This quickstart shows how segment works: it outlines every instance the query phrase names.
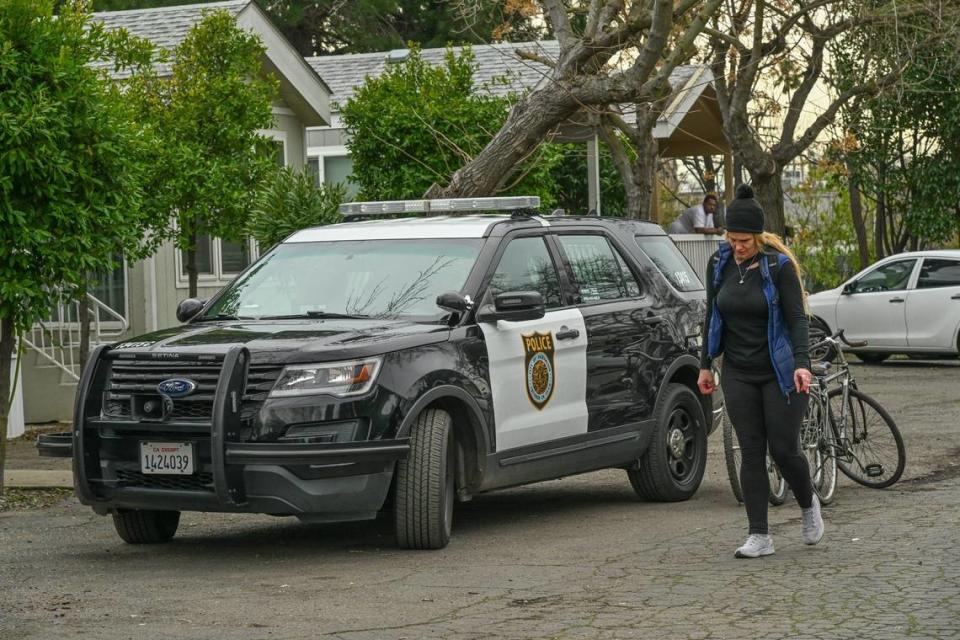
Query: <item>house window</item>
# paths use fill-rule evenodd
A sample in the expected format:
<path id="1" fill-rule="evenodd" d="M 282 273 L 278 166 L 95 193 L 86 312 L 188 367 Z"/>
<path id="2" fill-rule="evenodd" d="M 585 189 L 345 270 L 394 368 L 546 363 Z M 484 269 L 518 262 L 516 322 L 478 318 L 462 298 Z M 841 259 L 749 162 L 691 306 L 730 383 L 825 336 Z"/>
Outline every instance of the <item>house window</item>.
<path id="1" fill-rule="evenodd" d="M 205 235 L 199 235 L 196 260 L 199 286 L 221 286 L 248 267 L 257 257 L 256 243 L 251 239 L 236 242 Z M 178 273 L 177 288 L 188 287 L 189 279 L 186 266 L 187 256 L 185 251 L 177 250 Z"/>
<path id="2" fill-rule="evenodd" d="M 359 188 L 350 178 L 352 171 L 352 161 L 346 146 L 336 147 L 312 147 L 308 149 L 307 170 L 314 178 L 318 185 L 323 184 L 329 185 L 339 183 L 345 186 L 348 199 L 353 197 L 359 192 Z"/>

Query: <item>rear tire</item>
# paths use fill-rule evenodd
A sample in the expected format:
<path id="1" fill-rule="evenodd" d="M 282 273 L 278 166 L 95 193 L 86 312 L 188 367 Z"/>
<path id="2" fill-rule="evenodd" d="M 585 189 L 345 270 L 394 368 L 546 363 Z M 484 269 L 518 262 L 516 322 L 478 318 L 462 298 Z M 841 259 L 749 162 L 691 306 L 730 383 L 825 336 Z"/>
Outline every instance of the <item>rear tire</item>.
<path id="1" fill-rule="evenodd" d="M 651 443 L 638 462 L 638 467 L 627 470 L 631 484 L 638 495 L 648 501 L 671 502 L 687 500 L 695 494 L 702 480 L 706 464 L 707 436 L 706 420 L 699 400 L 691 389 L 681 384 L 670 383 L 655 411 L 656 426 Z"/>
<path id="2" fill-rule="evenodd" d="M 829 327 L 820 318 L 812 317 L 809 323 L 809 345 L 812 346 L 818 342 L 822 341 L 831 335 Z M 828 345 L 815 350 L 811 350 L 810 355 L 810 359 L 814 361 L 830 362 L 834 360 L 837 354 L 833 345 Z"/>
<path id="3" fill-rule="evenodd" d="M 890 357 L 890 354 L 882 353 L 876 353 L 858 352 L 855 354 L 864 364 L 876 365 L 881 363 Z"/>
<path id="4" fill-rule="evenodd" d="M 452 516 L 455 493 L 455 451 L 451 416 L 441 409 L 428 409 L 419 415 L 411 431 L 409 456 L 397 464 L 396 489 L 394 504 L 395 528 L 398 546 L 407 549 L 441 549 L 449 543 L 452 527 Z"/>
<path id="5" fill-rule="evenodd" d="M 132 509 L 119 509 L 113 515 L 113 521 L 117 534 L 128 544 L 153 544 L 169 542 L 174 536 L 178 528 L 180 516 L 180 511 L 155 511 Z"/>
<path id="6" fill-rule="evenodd" d="M 855 389 L 849 389 L 847 423 L 841 437 L 847 441 L 852 455 L 838 462 L 839 469 L 851 479 L 869 488 L 886 488 L 898 481 L 904 471 L 906 459 L 904 442 L 898 428 L 889 413 L 873 398 Z M 832 389 L 829 395 L 832 416 L 838 421 L 842 407 L 842 389 Z"/>

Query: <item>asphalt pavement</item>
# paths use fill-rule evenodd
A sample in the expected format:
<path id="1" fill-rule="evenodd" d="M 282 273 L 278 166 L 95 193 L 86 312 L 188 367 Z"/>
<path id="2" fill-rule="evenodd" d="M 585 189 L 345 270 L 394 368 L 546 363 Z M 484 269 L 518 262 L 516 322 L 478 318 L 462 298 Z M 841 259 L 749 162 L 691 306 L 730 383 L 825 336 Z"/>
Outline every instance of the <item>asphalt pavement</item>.
<path id="1" fill-rule="evenodd" d="M 155 546 L 126 546 L 116 536 L 109 518 L 97 516 L 71 498 L 49 508 L 0 512 L 0 638 L 231 638 L 336 638 L 354 640 L 529 638 L 535 639 L 682 638 L 960 638 L 960 362 L 922 362 L 902 360 L 875 367 L 855 366 L 861 388 L 881 400 L 902 427 L 909 459 L 904 479 L 890 490 L 869 490 L 842 478 L 835 503 L 823 510 L 828 532 L 820 546 L 801 544 L 799 510 L 792 501 L 770 511 L 776 554 L 760 560 L 734 560 L 733 551 L 746 534 L 746 518 L 728 488 L 719 433 L 711 438 L 708 471 L 698 495 L 683 504 L 654 504 L 636 500 L 623 471 L 610 470 L 480 496 L 456 508 L 453 540 L 448 548 L 434 553 L 396 550 L 389 520 L 341 525 L 305 525 L 291 519 L 225 514 L 185 514 L 174 542 Z M 48 469 L 63 463 L 44 461 Z"/>

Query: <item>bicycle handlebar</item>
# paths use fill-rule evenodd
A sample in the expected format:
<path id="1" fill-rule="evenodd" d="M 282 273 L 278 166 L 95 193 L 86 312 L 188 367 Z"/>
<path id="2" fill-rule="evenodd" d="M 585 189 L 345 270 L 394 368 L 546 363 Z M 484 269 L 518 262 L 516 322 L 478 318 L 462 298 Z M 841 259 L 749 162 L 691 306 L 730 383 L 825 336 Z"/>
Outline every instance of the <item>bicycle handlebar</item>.
<path id="1" fill-rule="evenodd" d="M 844 329 L 839 329 L 836 333 L 815 344 L 810 347 L 811 350 L 830 344 L 836 344 L 838 341 L 852 348 L 858 348 L 868 346 L 868 341 L 864 340 L 859 340 L 851 341 L 846 338 L 844 334 Z"/>

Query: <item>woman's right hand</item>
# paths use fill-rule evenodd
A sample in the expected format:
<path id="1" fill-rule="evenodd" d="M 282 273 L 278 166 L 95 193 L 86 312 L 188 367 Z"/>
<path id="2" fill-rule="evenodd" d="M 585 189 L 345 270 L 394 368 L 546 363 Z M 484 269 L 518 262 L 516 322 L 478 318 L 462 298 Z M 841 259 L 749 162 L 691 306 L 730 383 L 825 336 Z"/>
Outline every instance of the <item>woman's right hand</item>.
<path id="1" fill-rule="evenodd" d="M 716 385 L 714 376 L 712 370 L 708 369 L 701 369 L 698 378 L 697 385 L 701 393 L 705 395 L 711 395 L 716 389 Z"/>

